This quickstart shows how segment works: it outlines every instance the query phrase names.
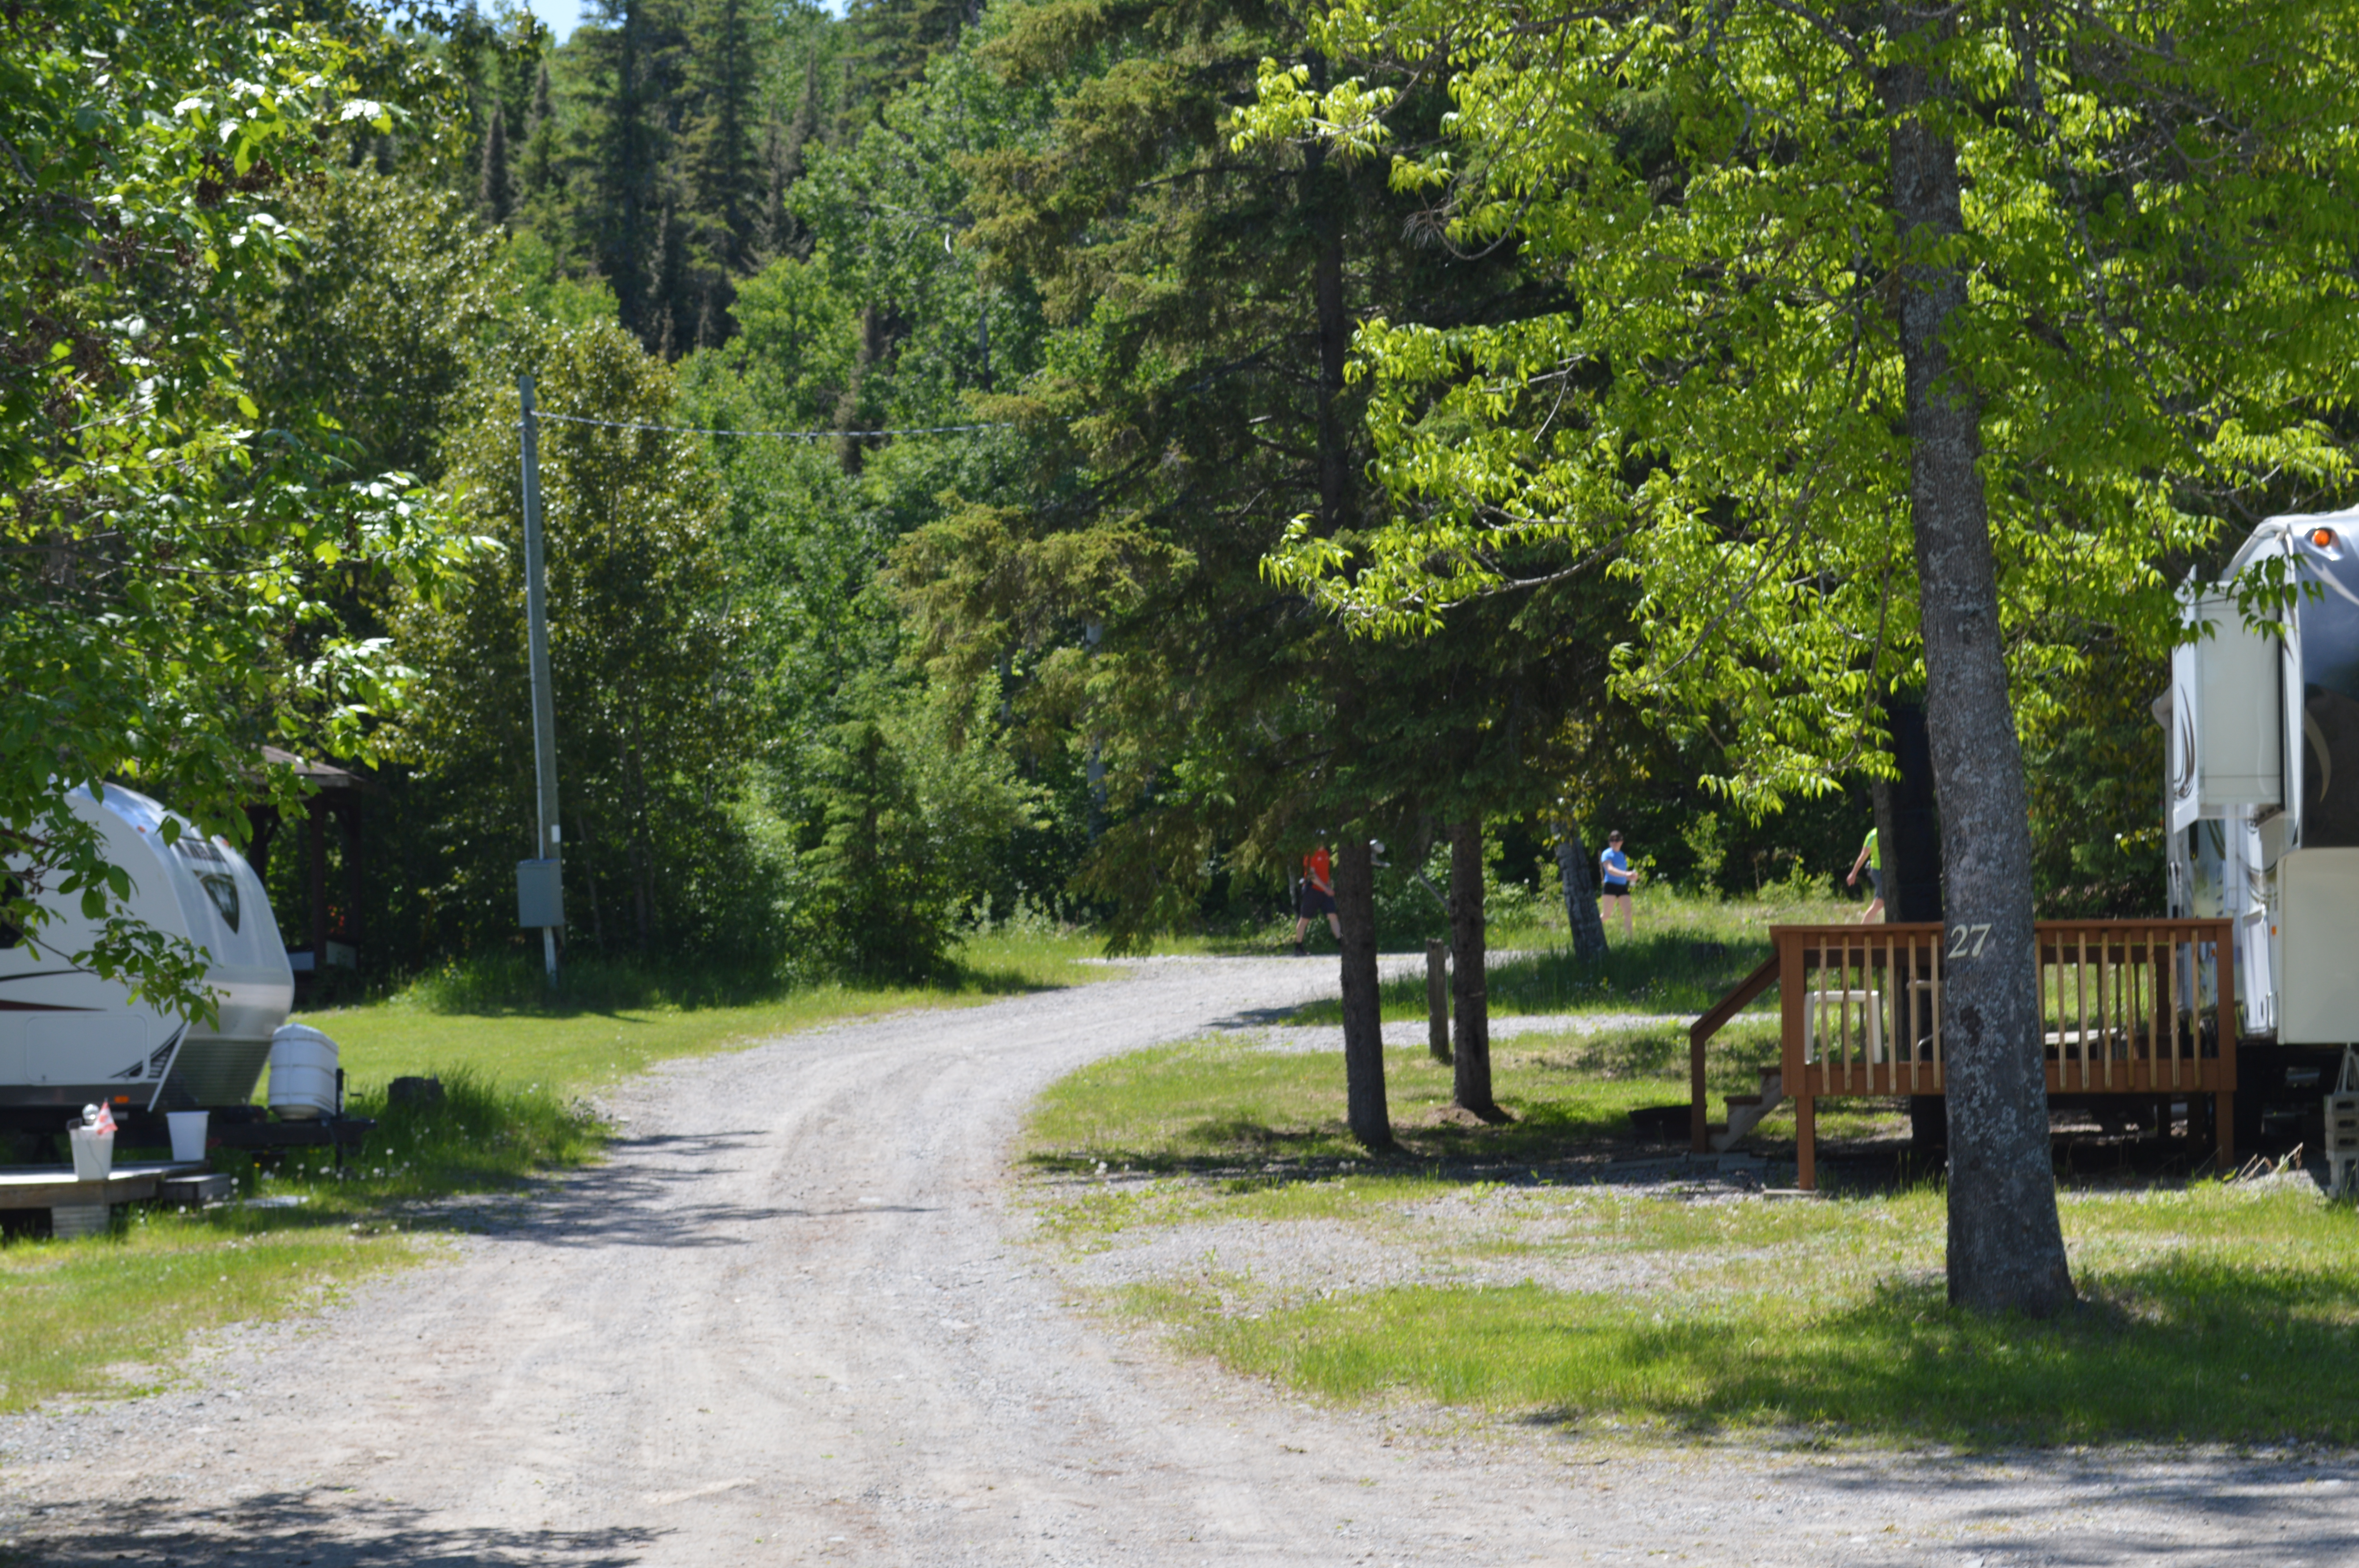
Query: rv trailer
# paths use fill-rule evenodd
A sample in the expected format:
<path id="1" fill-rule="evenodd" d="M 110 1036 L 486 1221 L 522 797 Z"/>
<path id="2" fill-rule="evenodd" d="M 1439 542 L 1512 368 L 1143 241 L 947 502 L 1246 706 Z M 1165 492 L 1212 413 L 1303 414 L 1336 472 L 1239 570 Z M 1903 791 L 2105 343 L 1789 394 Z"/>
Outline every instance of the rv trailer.
<path id="1" fill-rule="evenodd" d="M 2271 517 L 2253 531 L 2220 581 L 2182 589 L 2182 616 L 2199 636 L 2174 651 L 2169 696 L 2155 706 L 2167 731 L 2166 803 L 2169 914 L 2233 920 L 2238 1019 L 2238 1146 L 2301 1141 L 2334 1080 L 2343 1047 L 2359 1040 L 2359 511 Z M 2279 634 L 2248 627 L 2231 590 L 2234 580 L 2255 564 L 2282 561 L 2297 591 Z"/>
<path id="2" fill-rule="evenodd" d="M 89 946 L 93 930 L 73 900 L 43 898 L 53 917 L 35 936 L 38 951 L 17 932 L 0 930 L 0 1132 L 55 1133 L 70 1111 L 103 1099 L 136 1113 L 242 1106 L 249 1102 L 294 998 L 293 974 L 261 882 L 245 859 L 223 838 L 209 838 L 144 795 L 110 784 L 97 798 L 85 787 L 68 796 L 75 814 L 100 827 L 107 860 L 129 872 L 133 916 L 204 948 L 210 958 L 208 979 L 218 1000 L 218 1023 L 200 1026 L 129 1000 L 127 989 L 73 965 L 70 956 Z M 179 838 L 168 847 L 161 832 L 168 820 L 179 823 Z"/>

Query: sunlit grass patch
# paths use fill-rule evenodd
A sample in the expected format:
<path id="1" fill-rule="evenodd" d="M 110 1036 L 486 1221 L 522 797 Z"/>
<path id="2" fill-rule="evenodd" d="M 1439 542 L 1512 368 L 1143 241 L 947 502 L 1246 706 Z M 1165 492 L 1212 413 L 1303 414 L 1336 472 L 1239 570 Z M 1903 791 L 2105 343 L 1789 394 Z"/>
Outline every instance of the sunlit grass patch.
<path id="1" fill-rule="evenodd" d="M 238 1200 L 192 1215 L 144 1207 L 121 1210 L 112 1233 L 72 1241 L 14 1240 L 0 1251 L 0 1410 L 18 1410 L 57 1394 L 132 1392 L 147 1378 L 169 1378 L 190 1336 L 229 1324 L 313 1309 L 353 1283 L 423 1256 L 414 1237 L 466 1221 L 435 1206 L 452 1195 L 516 1190 L 540 1175 L 594 1158 L 605 1130 L 584 1106 L 551 1089 L 503 1086 L 463 1065 L 439 1070 L 444 1095 L 440 1105 L 386 1106 L 382 1085 L 364 1086 L 350 1098 L 352 1111 L 378 1119 L 377 1129 L 340 1173 L 326 1151 L 290 1151 L 274 1159 L 216 1150 L 214 1166 L 238 1178 Z"/>
<path id="2" fill-rule="evenodd" d="M 747 1046 L 784 1033 L 916 1009 L 975 1005 L 1009 994 L 1109 979 L 1118 970 L 1089 962 L 1100 945 L 1085 934 L 977 934 L 961 948 L 959 969 L 937 985 L 864 986 L 835 982 L 800 987 L 769 979 L 622 965 L 576 965 L 553 990 L 536 964 L 506 959 L 445 966 L 383 1000 L 299 1015 L 337 1040 L 348 1076 L 357 1083 L 417 1073 L 429 1061 L 462 1065 L 506 1082 L 572 1090 L 632 1076 L 666 1060 Z"/>
<path id="3" fill-rule="evenodd" d="M 15 1240 L 0 1250 L 0 1410 L 16 1410 L 60 1392 L 126 1392 L 119 1368 L 142 1364 L 168 1376 L 189 1336 L 226 1324 L 309 1309 L 360 1279 L 421 1256 L 411 1238 L 469 1222 L 437 1206 L 456 1195 L 514 1192 L 543 1175 L 594 1158 L 606 1131 L 584 1105 L 545 1088 L 506 1087 L 462 1065 L 441 1070 L 442 1102 L 386 1107 L 381 1085 L 358 1091 L 350 1108 L 379 1119 L 376 1130 L 340 1173 L 325 1150 L 290 1151 L 275 1160 L 216 1150 L 214 1166 L 237 1177 L 239 1199 L 193 1215 L 144 1207 L 121 1210 L 113 1233 L 71 1241 Z"/>
<path id="4" fill-rule="evenodd" d="M 1067 1253 L 1118 1308 L 1165 1326 L 1180 1346 L 1322 1399 L 1429 1401 L 1556 1428 L 1784 1442 L 1986 1446 L 2053 1443 L 2359 1441 L 2359 1395 L 2318 1375 L 2359 1347 L 2359 1215 L 2298 1181 L 2260 1187 L 2213 1183 L 2063 1194 L 2062 1222 L 2085 1308 L 2055 1324 L 1973 1317 L 1948 1307 L 1942 1277 L 1947 1194 L 1924 1180 L 1810 1201 L 1750 1196 L 1728 1186 L 1618 1184 L 1599 1155 L 1643 1153 L 1616 1121 L 1630 1104 L 1684 1098 L 1684 1031 L 1649 1026 L 1495 1045 L 1498 1096 L 1520 1113 L 1510 1127 L 1433 1123 L 1419 1115 L 1447 1098 L 1448 1071 L 1414 1051 L 1386 1056 L 1403 1153 L 1373 1160 L 1343 1134 L 1341 1058 L 1204 1042 L 1097 1063 L 1050 1087 L 1026 1132 L 1046 1244 Z M 1739 1025 L 1714 1093 L 1743 1081 L 1773 1050 L 1767 1021 Z M 1897 1114 L 1863 1103 L 1842 1112 L 1890 1132 Z"/>
<path id="5" fill-rule="evenodd" d="M 341 1209 L 303 1214 L 228 1210 L 198 1217 L 160 1212 L 136 1217 L 115 1235 L 70 1242 L 16 1243 L 0 1249 L 0 1411 L 18 1411 L 58 1393 L 120 1394 L 172 1376 L 190 1336 L 232 1323 L 317 1307 L 351 1284 L 419 1256 L 413 1245 L 386 1234 L 355 1232 Z"/>
<path id="6" fill-rule="evenodd" d="M 2056 1323 L 1981 1317 L 1950 1308 L 1934 1270 L 1875 1275 L 1813 1270 L 1809 1253 L 1787 1253 L 1755 1289 L 1636 1295 L 1563 1292 L 1535 1286 L 1394 1289 L 1220 1310 L 1216 1292 L 1181 1281 L 1125 1292 L 1125 1307 L 1170 1325 L 1180 1344 L 1304 1392 L 1341 1400 L 1408 1397 L 1586 1431 L 1611 1425 L 1691 1433 L 1762 1433 L 1973 1446 L 2124 1441 L 2359 1441 L 2359 1392 L 2318 1375 L 2359 1346 L 2359 1277 L 2351 1210 L 2293 1195 L 2257 1217 L 2254 1231 L 2081 1270 L 2085 1308 Z M 1747 1221 L 1780 1219 L 1807 1206 L 1747 1205 Z"/>

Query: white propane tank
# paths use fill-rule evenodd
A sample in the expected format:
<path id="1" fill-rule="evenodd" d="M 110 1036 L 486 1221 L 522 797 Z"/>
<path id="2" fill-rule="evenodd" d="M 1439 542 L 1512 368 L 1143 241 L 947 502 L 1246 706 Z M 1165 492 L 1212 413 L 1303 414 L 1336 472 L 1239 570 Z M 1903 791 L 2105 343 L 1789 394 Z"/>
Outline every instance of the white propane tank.
<path id="1" fill-rule="evenodd" d="M 310 1120 L 332 1115 L 337 1111 L 338 1046 L 326 1033 L 305 1024 L 285 1024 L 274 1031 L 269 1058 L 268 1105 L 273 1113 L 286 1120 Z"/>

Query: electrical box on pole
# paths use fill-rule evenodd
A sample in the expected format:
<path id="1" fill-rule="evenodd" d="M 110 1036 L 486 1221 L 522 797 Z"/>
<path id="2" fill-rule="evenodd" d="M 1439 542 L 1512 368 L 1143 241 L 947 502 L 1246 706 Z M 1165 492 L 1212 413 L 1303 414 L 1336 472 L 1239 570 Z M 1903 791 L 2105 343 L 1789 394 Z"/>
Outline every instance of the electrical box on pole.
<path id="1" fill-rule="evenodd" d="M 558 971 L 557 933 L 563 925 L 553 694 L 549 653 L 536 410 L 532 377 L 518 375 L 527 633 L 537 794 L 536 857 L 518 865 L 520 924 L 542 928 L 547 971 L 553 982 Z"/>

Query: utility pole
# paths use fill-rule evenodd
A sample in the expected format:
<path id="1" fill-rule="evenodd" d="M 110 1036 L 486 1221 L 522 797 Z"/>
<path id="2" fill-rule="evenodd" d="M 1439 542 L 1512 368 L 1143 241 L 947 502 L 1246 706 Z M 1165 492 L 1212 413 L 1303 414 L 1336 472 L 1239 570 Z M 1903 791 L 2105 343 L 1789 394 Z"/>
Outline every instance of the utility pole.
<path id="1" fill-rule="evenodd" d="M 538 818 L 535 859 L 518 864 L 519 924 L 541 928 L 548 977 L 553 985 L 558 978 L 557 933 L 563 921 L 553 696 L 548 645 L 537 422 L 532 377 L 518 374 L 528 652 L 534 738 Z"/>

